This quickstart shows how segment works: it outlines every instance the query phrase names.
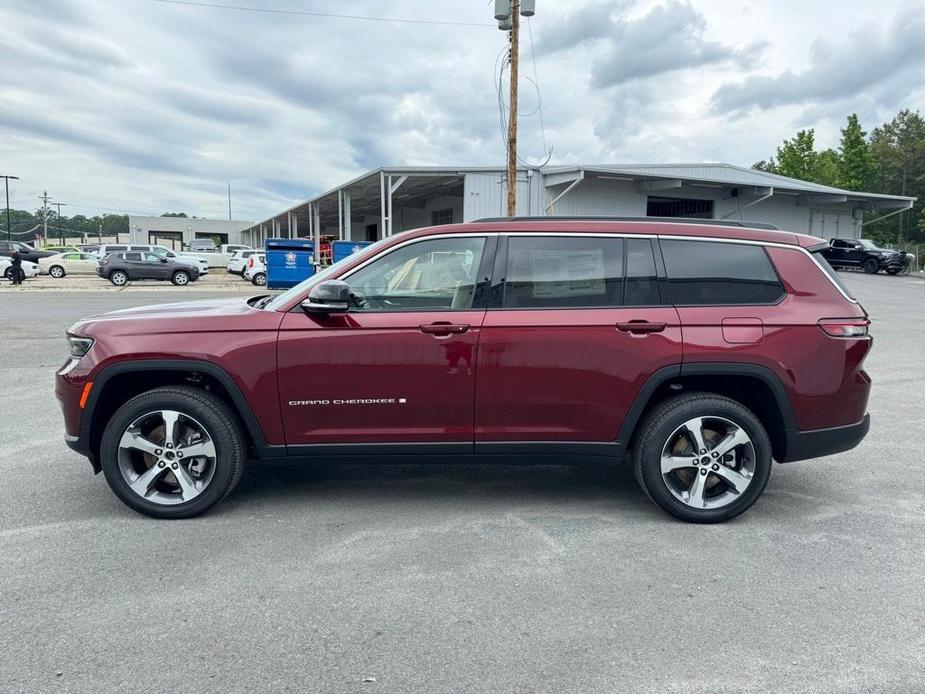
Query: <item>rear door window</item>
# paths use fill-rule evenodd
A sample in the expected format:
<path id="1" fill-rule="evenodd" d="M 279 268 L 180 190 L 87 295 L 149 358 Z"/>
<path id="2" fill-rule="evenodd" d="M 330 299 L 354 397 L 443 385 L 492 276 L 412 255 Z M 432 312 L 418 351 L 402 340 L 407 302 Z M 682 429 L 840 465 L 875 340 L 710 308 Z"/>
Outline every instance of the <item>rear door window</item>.
<path id="1" fill-rule="evenodd" d="M 560 237 L 512 236 L 509 240 L 502 306 L 509 309 L 528 308 L 556 308 L 611 307 L 623 305 L 624 243 L 623 238 L 564 236 Z"/>
<path id="2" fill-rule="evenodd" d="M 712 305 L 771 304 L 776 302 L 784 295 L 784 289 L 763 246 L 729 242 L 719 242 L 692 240 L 661 240 L 661 246 L 669 282 L 670 297 L 673 303 L 680 306 Z"/>

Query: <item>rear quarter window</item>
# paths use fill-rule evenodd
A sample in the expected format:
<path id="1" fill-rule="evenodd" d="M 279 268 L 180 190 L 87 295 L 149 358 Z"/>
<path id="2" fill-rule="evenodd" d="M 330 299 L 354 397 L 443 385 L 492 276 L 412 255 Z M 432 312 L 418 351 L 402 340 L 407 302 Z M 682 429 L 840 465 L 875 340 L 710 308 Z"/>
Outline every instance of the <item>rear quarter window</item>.
<path id="1" fill-rule="evenodd" d="M 784 295 L 784 289 L 763 246 L 738 243 L 691 240 L 661 240 L 661 246 L 669 282 L 670 299 L 676 305 L 721 305 L 774 304 Z"/>
<path id="2" fill-rule="evenodd" d="M 823 247 L 812 252 L 812 256 L 817 263 L 833 282 L 842 292 L 846 296 L 852 300 L 857 301 L 839 275 L 830 264 L 822 252 L 826 248 Z"/>

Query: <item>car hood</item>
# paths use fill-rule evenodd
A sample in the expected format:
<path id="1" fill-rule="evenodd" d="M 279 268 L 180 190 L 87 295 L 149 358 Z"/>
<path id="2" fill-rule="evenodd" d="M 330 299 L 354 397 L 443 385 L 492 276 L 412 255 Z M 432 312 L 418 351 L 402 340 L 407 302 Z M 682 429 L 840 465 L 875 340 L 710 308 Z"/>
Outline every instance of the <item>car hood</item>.
<path id="1" fill-rule="evenodd" d="M 83 319 L 72 326 L 67 332 L 83 336 L 95 337 L 107 334 L 140 334 L 188 332 L 210 332 L 234 330 L 239 323 L 246 323 L 257 314 L 274 314 L 254 308 L 248 302 L 250 297 L 193 301 L 151 305 L 113 311 Z M 281 322 L 283 314 L 275 314 Z"/>

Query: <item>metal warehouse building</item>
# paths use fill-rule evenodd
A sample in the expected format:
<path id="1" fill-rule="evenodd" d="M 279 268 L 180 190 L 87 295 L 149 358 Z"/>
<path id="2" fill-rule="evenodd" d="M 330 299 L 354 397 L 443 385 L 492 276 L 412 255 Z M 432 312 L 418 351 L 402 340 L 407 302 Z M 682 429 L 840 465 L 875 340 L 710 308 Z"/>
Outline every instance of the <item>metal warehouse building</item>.
<path id="1" fill-rule="evenodd" d="M 860 237 L 864 212 L 873 212 L 878 219 L 911 208 L 914 198 L 848 191 L 728 164 L 689 164 L 558 166 L 519 170 L 517 186 L 518 215 L 579 216 L 685 217 L 766 222 L 783 229 L 825 237 Z M 346 240 L 375 240 L 404 230 L 506 215 L 506 171 L 500 167 L 393 167 L 374 170 L 243 230 L 242 242 L 260 246 L 268 238 L 330 236 Z"/>

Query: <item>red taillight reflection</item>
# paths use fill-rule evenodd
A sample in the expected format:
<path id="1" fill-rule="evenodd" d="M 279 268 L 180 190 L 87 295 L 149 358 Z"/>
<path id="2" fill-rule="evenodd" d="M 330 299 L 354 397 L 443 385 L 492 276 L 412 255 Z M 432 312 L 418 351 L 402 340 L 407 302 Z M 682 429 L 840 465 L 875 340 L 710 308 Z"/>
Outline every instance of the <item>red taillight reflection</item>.
<path id="1" fill-rule="evenodd" d="M 819 327 L 827 334 L 834 337 L 849 338 L 853 338 L 866 337 L 868 334 L 870 321 L 867 319 L 822 319 L 818 321 Z"/>

